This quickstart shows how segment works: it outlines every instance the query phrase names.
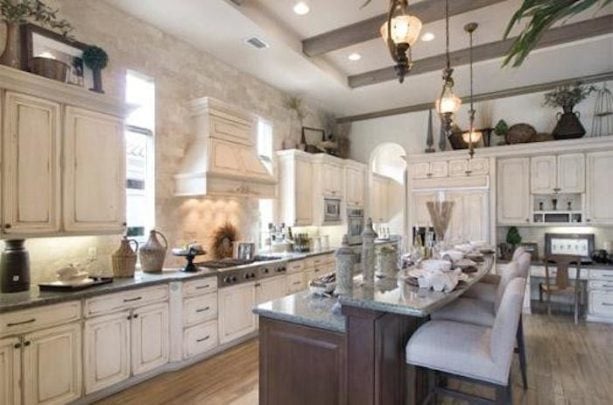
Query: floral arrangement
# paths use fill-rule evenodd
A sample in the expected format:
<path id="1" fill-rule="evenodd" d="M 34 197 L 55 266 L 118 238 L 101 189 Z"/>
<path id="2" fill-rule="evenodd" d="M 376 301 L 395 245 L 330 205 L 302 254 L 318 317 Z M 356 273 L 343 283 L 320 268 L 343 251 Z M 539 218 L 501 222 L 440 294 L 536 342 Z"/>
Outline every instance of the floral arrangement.
<path id="1" fill-rule="evenodd" d="M 53 9 L 40 0 L 0 0 L 0 18 L 4 21 L 8 23 L 24 24 L 30 21 L 34 21 L 50 28 L 58 31 L 67 36 L 73 29 L 72 25 L 65 19 L 58 19 L 57 14 L 58 10 Z"/>
<path id="2" fill-rule="evenodd" d="M 590 93 L 597 89 L 593 86 L 584 86 L 579 83 L 571 86 L 561 86 L 550 92 L 545 94 L 545 105 L 556 108 L 559 107 L 572 109 L 576 105 L 586 99 Z"/>

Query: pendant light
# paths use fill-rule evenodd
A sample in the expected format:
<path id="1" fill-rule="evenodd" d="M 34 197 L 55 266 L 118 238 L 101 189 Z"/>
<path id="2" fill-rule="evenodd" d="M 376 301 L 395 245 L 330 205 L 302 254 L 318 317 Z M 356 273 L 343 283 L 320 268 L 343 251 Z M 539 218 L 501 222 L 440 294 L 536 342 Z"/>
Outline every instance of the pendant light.
<path id="1" fill-rule="evenodd" d="M 422 22 L 416 17 L 409 15 L 408 10 L 408 0 L 390 0 L 390 7 L 387 21 L 383 24 L 380 31 L 383 38 L 387 45 L 392 58 L 396 63 L 395 70 L 401 84 L 406 76 L 413 66 L 411 51 L 411 46 L 418 40 L 420 32 L 422 28 Z"/>
<path id="2" fill-rule="evenodd" d="M 478 23 L 469 23 L 463 29 L 469 34 L 470 42 L 469 52 L 470 66 L 470 103 L 469 118 L 470 126 L 468 131 L 463 134 L 463 139 L 468 145 L 470 158 L 472 159 L 474 155 L 474 145 L 480 141 L 482 136 L 481 132 L 476 130 L 474 125 L 475 119 L 474 99 L 473 78 L 473 35 L 478 27 Z"/>
<path id="3" fill-rule="evenodd" d="M 440 98 L 436 102 L 436 109 L 439 114 L 444 130 L 447 135 L 451 132 L 454 114 L 459 110 L 462 102 L 460 98 L 454 94 L 453 88 L 454 86 L 454 82 L 452 75 L 454 70 L 451 68 L 450 55 L 449 11 L 449 0 L 446 0 L 445 6 L 446 40 L 446 66 L 443 72 L 443 86 Z"/>

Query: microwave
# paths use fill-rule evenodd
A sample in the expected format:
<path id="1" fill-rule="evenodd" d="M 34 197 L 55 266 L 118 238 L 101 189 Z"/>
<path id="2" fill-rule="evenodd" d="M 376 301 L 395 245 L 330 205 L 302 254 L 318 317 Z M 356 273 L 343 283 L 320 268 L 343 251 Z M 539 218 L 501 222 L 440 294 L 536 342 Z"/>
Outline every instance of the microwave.
<path id="1" fill-rule="evenodd" d="M 333 198 L 324 198 L 324 224 L 341 223 L 341 200 Z"/>

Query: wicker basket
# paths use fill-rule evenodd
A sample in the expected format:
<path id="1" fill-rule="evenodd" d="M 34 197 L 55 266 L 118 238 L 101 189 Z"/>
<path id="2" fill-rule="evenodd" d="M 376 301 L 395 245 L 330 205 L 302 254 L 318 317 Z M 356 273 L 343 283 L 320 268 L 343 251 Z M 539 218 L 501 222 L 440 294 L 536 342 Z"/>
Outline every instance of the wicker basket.
<path id="1" fill-rule="evenodd" d="M 113 273 L 115 278 L 129 278 L 134 276 L 137 259 L 136 251 L 138 250 L 138 241 L 124 237 L 119 248 L 112 254 L 112 263 Z M 135 245 L 134 251 L 131 246 L 131 244 Z"/>

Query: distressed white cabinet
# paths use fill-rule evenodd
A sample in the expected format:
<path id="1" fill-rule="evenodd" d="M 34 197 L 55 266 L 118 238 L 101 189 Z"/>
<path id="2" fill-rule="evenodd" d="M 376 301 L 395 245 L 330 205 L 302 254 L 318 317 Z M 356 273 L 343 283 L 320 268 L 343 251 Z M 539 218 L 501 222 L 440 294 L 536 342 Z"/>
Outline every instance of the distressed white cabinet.
<path id="1" fill-rule="evenodd" d="M 437 194 L 433 192 L 414 192 L 412 200 L 412 207 L 409 208 L 412 213 L 413 218 L 412 222 L 414 226 L 423 227 L 431 227 L 432 225 L 431 218 L 427 206 L 427 201 L 437 201 Z"/>
<path id="2" fill-rule="evenodd" d="M 345 196 L 346 202 L 348 206 L 359 208 L 363 207 L 364 203 L 365 182 L 365 178 L 366 171 L 365 166 L 347 165 L 345 168 L 345 185 L 346 189 Z"/>
<path id="3" fill-rule="evenodd" d="M 5 100 L 3 141 L 4 145 L 3 155 L 4 165 L 2 182 L 3 214 L 3 231 L 7 234 L 16 234 L 31 235 L 55 233 L 60 231 L 61 195 L 61 185 L 60 163 L 61 149 L 60 126 L 60 105 L 46 100 L 7 91 Z"/>
<path id="4" fill-rule="evenodd" d="M 467 191 L 449 192 L 445 193 L 445 200 L 455 202 L 447 236 L 450 241 L 489 240 L 489 192 L 484 190 L 476 190 L 474 191 Z"/>
<path id="5" fill-rule="evenodd" d="M 84 359 L 85 385 L 86 395 L 94 392 L 130 378 L 130 311 L 123 311 L 111 315 L 94 318 L 86 321 L 84 331 Z"/>
<path id="6" fill-rule="evenodd" d="M 323 187 L 322 189 L 324 196 L 334 197 L 342 199 L 343 197 L 343 167 L 340 165 L 326 162 L 321 164 L 321 178 Z"/>
<path id="7" fill-rule="evenodd" d="M 82 232 L 121 233 L 125 226 L 125 145 L 122 121 L 116 117 L 67 106 L 65 114 L 64 158 L 65 162 L 64 179 L 64 227 L 67 232 Z"/>
<path id="8" fill-rule="evenodd" d="M 510 158 L 508 159 L 499 159 L 497 167 L 497 203 L 498 223 L 502 225 L 513 225 L 530 222 L 530 206 L 529 202 L 530 196 L 530 162 L 529 158 Z"/>
<path id="9" fill-rule="evenodd" d="M 216 320 L 205 323 L 201 324 L 185 329 L 184 334 L 184 359 L 188 359 L 213 349 L 218 345 L 218 322 Z"/>
<path id="10" fill-rule="evenodd" d="M 602 225 L 613 224 L 613 205 L 611 202 L 611 173 L 613 173 L 613 151 L 607 151 L 605 152 L 598 152 L 587 154 L 587 193 L 586 197 L 587 203 L 586 222 L 596 225 Z"/>
<path id="11" fill-rule="evenodd" d="M 536 194 L 569 193 L 583 193 L 585 189 L 585 158 L 583 154 L 566 154 L 557 156 L 540 156 L 532 158 L 530 171 L 531 175 L 531 193 Z"/>
<path id="12" fill-rule="evenodd" d="M 302 270 L 301 272 L 287 275 L 287 293 L 292 294 L 306 289 L 306 281 L 305 274 Z"/>
<path id="13" fill-rule="evenodd" d="M 251 312 L 256 302 L 256 297 L 254 283 L 246 283 L 241 285 L 220 289 L 218 292 L 219 339 L 221 344 L 226 343 L 256 331 L 256 316 Z"/>
<path id="14" fill-rule="evenodd" d="M 412 179 L 442 178 L 449 176 L 449 167 L 447 161 L 434 161 L 430 162 L 416 163 L 409 166 L 409 174 Z"/>
<path id="15" fill-rule="evenodd" d="M 475 158 L 471 159 L 462 159 L 452 160 L 448 162 L 448 171 L 449 177 L 473 176 L 480 175 L 487 175 L 489 172 L 489 159 L 485 158 Z"/>
<path id="16" fill-rule="evenodd" d="M 12 404 L 19 405 L 21 402 L 20 379 L 21 371 L 21 364 L 20 339 L 16 338 L 0 339 L 0 404 Z"/>
<path id="17" fill-rule="evenodd" d="M 25 404 L 64 404 L 79 398 L 82 390 L 81 325 L 77 323 L 67 325 L 35 332 L 24 336 L 23 343 L 23 387 Z"/>
<path id="18" fill-rule="evenodd" d="M 308 226 L 313 224 L 313 170 L 310 158 L 306 153 L 298 151 L 279 152 L 279 159 L 280 179 L 279 183 L 280 193 L 280 220 L 290 226 Z"/>
<path id="19" fill-rule="evenodd" d="M 287 275 L 269 278 L 255 283 L 256 293 L 256 304 L 259 305 L 259 304 L 281 298 L 287 295 L 288 288 L 287 283 Z"/>
<path id="20" fill-rule="evenodd" d="M 373 173 L 372 180 L 372 188 L 370 191 L 370 216 L 374 223 L 386 223 L 389 219 L 389 191 L 391 179 Z"/>
<path id="21" fill-rule="evenodd" d="M 131 317 L 131 345 L 132 371 L 135 376 L 154 369 L 167 363 L 169 359 L 169 354 L 170 346 L 169 339 L 170 335 L 169 324 L 169 310 L 168 303 L 161 303 L 139 308 L 134 310 Z"/>

